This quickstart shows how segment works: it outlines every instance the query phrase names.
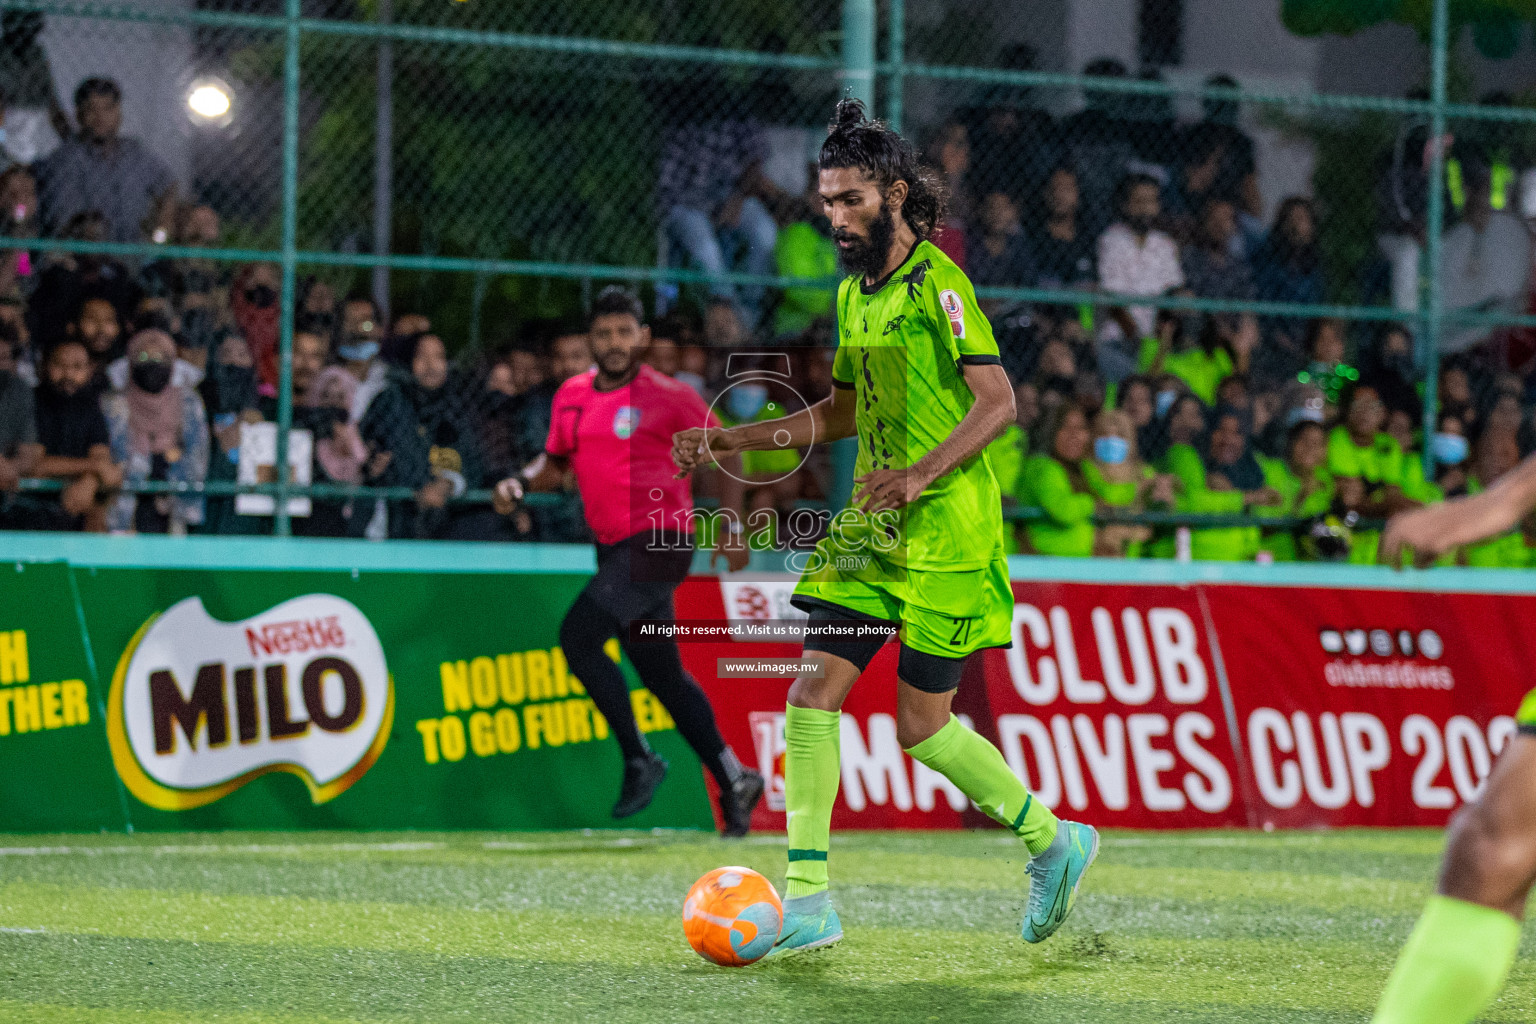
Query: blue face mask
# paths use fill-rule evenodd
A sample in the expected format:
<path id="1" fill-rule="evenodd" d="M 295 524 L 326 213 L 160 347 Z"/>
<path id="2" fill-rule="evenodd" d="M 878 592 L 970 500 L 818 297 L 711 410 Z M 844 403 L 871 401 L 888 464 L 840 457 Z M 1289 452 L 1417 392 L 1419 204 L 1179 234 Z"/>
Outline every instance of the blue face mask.
<path id="1" fill-rule="evenodd" d="M 768 395 L 766 386 L 754 383 L 743 383 L 730 388 L 725 395 L 727 410 L 733 418 L 744 421 L 750 420 L 758 414 L 767 403 Z"/>
<path id="2" fill-rule="evenodd" d="M 1466 459 L 1469 453 L 1469 446 L 1467 438 L 1461 435 L 1448 433 L 1437 433 L 1431 438 L 1430 450 L 1436 462 L 1446 465 L 1458 465 Z"/>
<path id="3" fill-rule="evenodd" d="M 378 341 L 369 341 L 338 345 L 337 352 L 341 358 L 348 361 L 365 362 L 372 360 L 379 353 L 380 345 Z"/>
<path id="4" fill-rule="evenodd" d="M 1095 439 L 1094 444 L 1094 453 L 1097 460 L 1103 464 L 1116 465 L 1125 462 L 1129 455 L 1129 443 L 1123 438 L 1116 436 L 1105 436 Z"/>
<path id="5" fill-rule="evenodd" d="M 1155 414 L 1157 418 L 1165 417 L 1178 399 L 1178 392 L 1171 390 L 1157 392 L 1155 400 Z"/>

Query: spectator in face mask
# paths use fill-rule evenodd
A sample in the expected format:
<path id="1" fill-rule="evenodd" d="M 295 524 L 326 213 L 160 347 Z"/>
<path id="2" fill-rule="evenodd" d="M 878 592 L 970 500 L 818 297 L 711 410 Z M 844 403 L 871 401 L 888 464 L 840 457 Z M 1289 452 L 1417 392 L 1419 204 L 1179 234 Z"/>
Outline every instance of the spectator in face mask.
<path id="1" fill-rule="evenodd" d="M 742 453 L 742 469 L 748 482 L 745 493 L 749 523 L 765 521 L 771 524 L 784 521 L 800 493 L 802 481 L 797 471 L 802 461 L 800 450 L 791 448 Z M 766 377 L 739 381 L 725 388 L 715 409 L 723 424 L 731 426 L 781 418 L 799 410 L 789 408 Z M 773 543 L 772 526 L 760 533 L 749 526 L 748 544 L 755 547 Z M 772 517 L 755 518 L 751 513 L 764 509 L 776 510 Z"/>
<path id="2" fill-rule="evenodd" d="M 388 369 L 380 358 L 383 331 L 377 307 L 366 295 L 352 294 L 343 302 L 341 331 L 336 353 L 343 364 L 360 384 L 353 397 L 352 421 L 361 423 L 374 398 L 383 391 L 388 382 Z"/>
<path id="3" fill-rule="evenodd" d="M 231 288 L 230 308 L 237 327 L 250 346 L 255 362 L 259 393 L 268 396 L 276 395 L 279 381 L 279 290 L 281 286 L 279 272 L 275 265 L 268 263 L 250 264 L 237 274 Z"/>
<path id="4" fill-rule="evenodd" d="M 196 390 L 172 383 L 176 354 L 174 340 L 161 330 L 145 330 L 135 334 L 128 344 L 128 380 L 103 398 L 103 408 L 108 424 L 113 461 L 123 466 L 128 484 L 162 481 L 201 484 L 207 476 L 209 457 L 209 433 L 202 402 Z M 124 493 L 115 500 L 108 511 L 108 527 L 112 532 L 180 533 L 203 522 L 205 509 L 202 497 Z"/>
<path id="5" fill-rule="evenodd" d="M 123 482 L 123 471 L 112 459 L 107 426 L 96 390 L 91 385 L 92 375 L 89 355 L 80 340 L 67 339 L 56 344 L 47 354 L 36 396 L 37 437 L 45 452 L 34 470 L 36 476 L 64 481 L 66 485 L 56 505 L 50 504 L 52 522 L 40 528 L 104 531 L 106 527 L 105 496 Z"/>
<path id="6" fill-rule="evenodd" d="M 207 375 L 200 390 L 212 429 L 208 481 L 233 482 L 237 477 L 242 425 L 263 422 L 262 407 L 271 401 L 258 396 L 254 358 L 246 341 L 238 334 L 229 333 L 222 336 L 212 350 Z M 207 532 L 225 535 L 266 533 L 270 528 L 270 518 L 236 514 L 234 496 L 213 496 L 206 501 L 205 527 Z"/>
<path id="7" fill-rule="evenodd" d="M 1420 500 L 1430 503 L 1465 494 L 1470 447 L 1464 422 L 1456 414 L 1441 412 L 1436 430 L 1430 441 L 1430 448 L 1436 464 L 1436 479 Z"/>
<path id="8" fill-rule="evenodd" d="M 314 434 L 314 482 L 352 485 L 361 483 L 368 450 L 357 425 L 349 420 L 357 380 L 341 366 L 332 366 L 319 371 L 305 394 L 306 422 Z M 293 522 L 295 533 L 308 536 L 360 537 L 366 524 L 362 503 L 332 499 L 318 499 L 313 502 L 311 517 Z"/>
<path id="9" fill-rule="evenodd" d="M 1141 457 L 1136 446 L 1136 431 L 1131 415 L 1120 409 L 1104 409 L 1094 418 L 1092 454 L 1083 464 L 1083 474 L 1089 488 L 1103 507 L 1128 512 L 1140 512 L 1150 504 L 1169 505 L 1174 499 L 1174 483 L 1171 477 L 1158 475 Z M 1095 540 L 1095 554 L 1104 557 L 1141 558 L 1143 545 L 1151 539 L 1152 531 L 1146 526 L 1124 524 L 1107 524 L 1099 527 Z"/>

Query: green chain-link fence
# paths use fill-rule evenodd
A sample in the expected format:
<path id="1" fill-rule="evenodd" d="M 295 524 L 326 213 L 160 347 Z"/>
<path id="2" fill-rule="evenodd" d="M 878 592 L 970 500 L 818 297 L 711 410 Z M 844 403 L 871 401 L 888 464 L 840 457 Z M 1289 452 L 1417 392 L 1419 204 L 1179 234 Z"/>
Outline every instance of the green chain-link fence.
<path id="1" fill-rule="evenodd" d="M 1020 5 L 994 0 L 861 0 L 534 4 L 510 0 L 133 0 L 114 3 L 7 0 L 1 85 L 11 106 L 10 160 L 26 164 L 78 128 L 70 99 L 78 82 L 97 74 L 119 81 L 126 123 L 169 169 L 183 207 L 210 206 L 222 225 L 216 237 L 150 211 L 141 223 L 80 224 L 43 178 L 42 217 L 13 218 L 0 245 L 28 254 L 27 295 L 51 265 L 106 266 L 140 281 L 148 263 L 170 271 L 134 297 L 186 322 L 187 295 L 270 281 L 278 384 L 267 415 L 278 424 L 275 479 L 254 487 L 228 480 L 146 483 L 144 489 L 401 499 L 411 492 L 381 476 L 313 491 L 292 482 L 283 456 L 297 412 L 292 384 L 295 327 L 340 336 L 346 324 L 305 325 L 332 298 L 370 294 L 388 317 L 422 313 L 464 373 L 466 410 L 477 416 L 507 346 L 557 336 L 603 283 L 631 282 L 670 324 L 683 352 L 702 348 L 715 376 L 720 351 L 749 342 L 810 347 L 829 343 L 831 244 L 819 230 L 811 164 L 834 100 L 850 90 L 911 137 L 952 190 L 940 245 L 963 260 L 994 320 L 1011 375 L 1047 399 L 1099 402 L 1129 374 L 1157 382 L 1172 367 L 1209 384 L 1210 366 L 1226 356 L 1248 371 L 1253 418 L 1277 431 L 1310 401 L 1332 403 L 1362 372 L 1402 383 L 1388 404 L 1415 417 L 1430 479 L 1441 354 L 1457 352 L 1454 404 L 1487 419 L 1536 357 L 1536 317 L 1526 315 L 1527 271 L 1508 283 L 1521 252 L 1481 252 L 1486 240 L 1524 234 L 1518 175 L 1536 161 L 1536 111 L 1520 96 L 1475 98 L 1473 78 L 1452 59 L 1465 22 L 1483 48 L 1490 31 L 1474 5 L 1438 0 L 1409 53 L 1422 98 L 1404 98 L 1402 76 L 1329 94 L 1273 71 L 1243 75 L 1253 16 L 1228 15 L 1231 55 L 1187 56 L 1193 15 L 1175 0 L 1096 5 L 1135 44 L 1089 42 L 1094 4 Z M 1106 229 L 1126 219 L 1127 183 L 1138 183 L 1179 254 L 1168 266 L 1104 248 Z M 1359 28 L 1319 18 L 1311 4 L 1273 0 L 1263 24 L 1307 31 Z M 248 334 L 240 307 L 216 297 L 209 325 Z M 484 501 L 488 470 L 460 498 Z M 1253 353 L 1243 339 L 1246 317 L 1259 325 Z M 203 115 L 189 114 L 188 98 L 201 86 Z M 1241 81 L 1204 75 L 1229 63 Z M 279 499 L 275 530 L 291 526 Z"/>

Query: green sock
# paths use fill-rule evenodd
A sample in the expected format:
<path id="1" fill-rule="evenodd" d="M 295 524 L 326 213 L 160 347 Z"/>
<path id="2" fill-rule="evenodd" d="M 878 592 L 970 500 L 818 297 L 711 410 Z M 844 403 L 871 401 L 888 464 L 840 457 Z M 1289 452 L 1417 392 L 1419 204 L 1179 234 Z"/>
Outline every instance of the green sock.
<path id="1" fill-rule="evenodd" d="M 786 705 L 785 737 L 786 747 L 784 768 L 788 842 L 787 899 L 824 892 L 828 886 L 828 856 L 831 816 L 840 780 L 840 713 Z"/>
<path id="2" fill-rule="evenodd" d="M 1036 801 L 1009 767 L 998 749 L 984 738 L 966 728 L 952 713 L 945 727 L 907 751 L 914 758 L 946 777 L 989 816 L 1009 828 L 1023 840 L 1032 857 L 1044 852 L 1055 838 L 1058 820 L 1049 808 Z"/>
<path id="3" fill-rule="evenodd" d="M 1475 1019 L 1500 991 L 1512 965 L 1520 939 L 1520 925 L 1509 915 L 1490 908 L 1439 895 L 1432 896 L 1400 955 L 1380 1001 L 1373 1024 L 1467 1024 Z"/>

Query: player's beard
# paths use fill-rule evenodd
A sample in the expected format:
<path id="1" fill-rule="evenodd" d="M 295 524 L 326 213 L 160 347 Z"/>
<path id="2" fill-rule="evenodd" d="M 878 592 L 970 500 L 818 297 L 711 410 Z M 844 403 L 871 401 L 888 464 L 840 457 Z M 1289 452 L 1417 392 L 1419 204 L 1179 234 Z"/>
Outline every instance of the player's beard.
<path id="1" fill-rule="evenodd" d="M 838 247 L 838 261 L 845 273 L 858 275 L 869 278 L 877 278 L 882 274 L 894 242 L 895 230 L 894 217 L 889 207 L 882 198 L 879 210 L 868 226 L 866 237 L 861 239 L 844 232 L 834 234 L 835 240 L 849 239 L 850 245 Z"/>

